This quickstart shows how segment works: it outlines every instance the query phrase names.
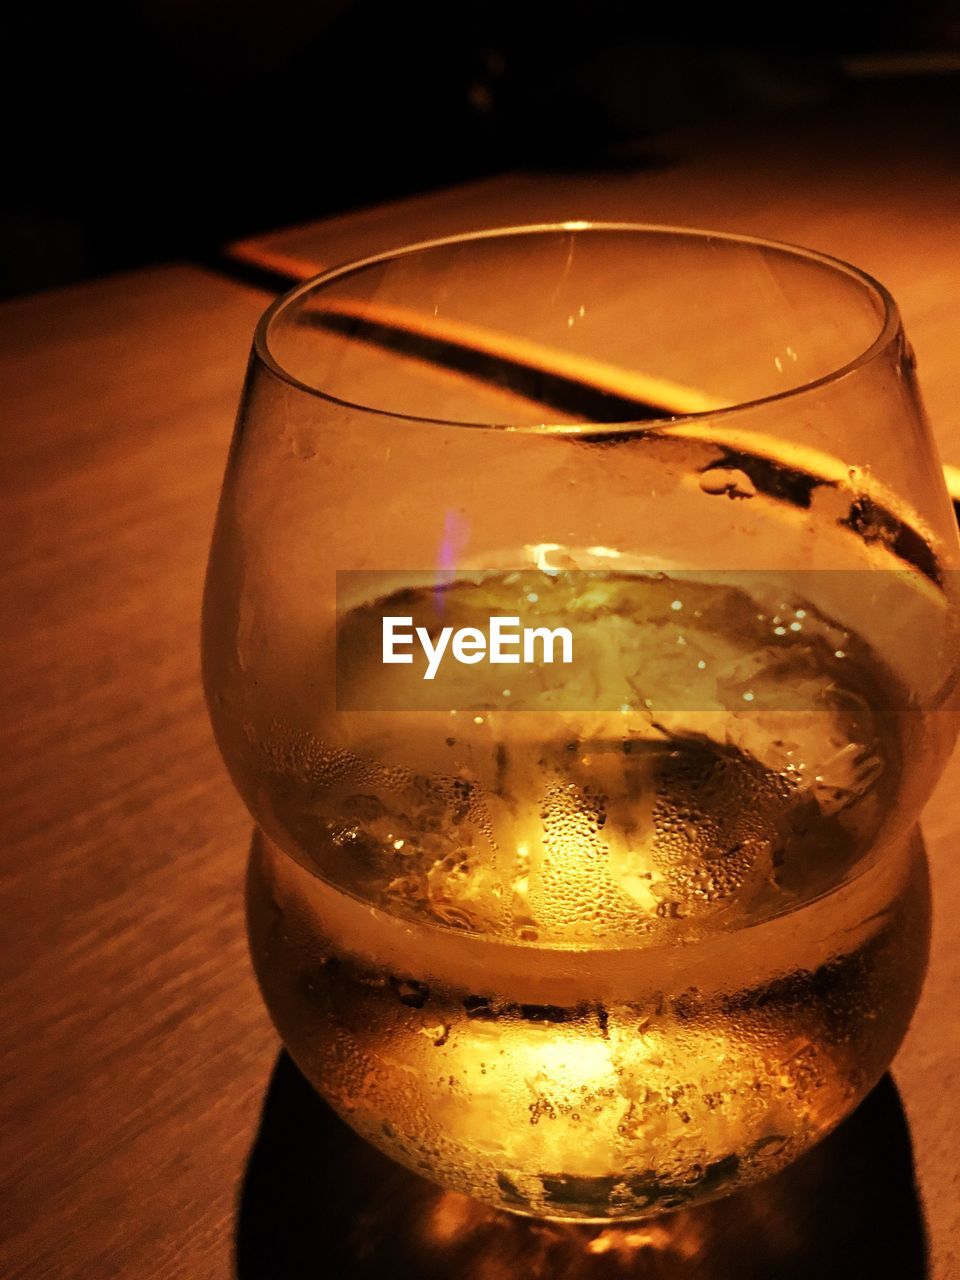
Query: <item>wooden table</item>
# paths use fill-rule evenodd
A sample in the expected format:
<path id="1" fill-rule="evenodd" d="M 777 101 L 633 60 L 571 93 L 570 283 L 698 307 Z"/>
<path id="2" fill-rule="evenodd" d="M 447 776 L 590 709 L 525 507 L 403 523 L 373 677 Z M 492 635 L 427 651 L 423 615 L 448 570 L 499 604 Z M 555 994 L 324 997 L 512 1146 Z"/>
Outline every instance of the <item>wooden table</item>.
<path id="1" fill-rule="evenodd" d="M 323 1274 L 321 1256 L 334 1262 L 330 1274 L 492 1277 L 705 1276 L 712 1280 L 854 1275 L 955 1280 L 960 1273 L 960 1017 L 959 861 L 956 759 L 930 805 L 926 822 L 936 905 L 933 957 L 924 997 L 893 1071 L 909 1124 L 931 1252 L 927 1273 L 900 1103 L 888 1082 L 813 1158 L 757 1194 L 678 1227 L 607 1235 L 588 1247 L 559 1231 L 503 1221 L 432 1191 L 351 1139 L 282 1059 L 269 1088 L 259 1142 L 248 1160 L 278 1049 L 246 962 L 240 886 L 250 824 L 220 765 L 207 723 L 198 680 L 198 611 L 207 544 L 249 338 L 265 295 L 196 268 L 175 265 L 11 303 L 1 309 L 5 518 L 0 565 L 4 618 L 0 648 L 5 679 L 2 870 L 2 1131 L 0 1273 L 9 1280 L 143 1278 L 278 1280 Z M 960 461 L 955 334 L 960 326 L 960 179 L 931 141 L 923 157 L 903 137 L 882 163 L 805 125 L 789 145 L 771 124 L 764 138 L 676 154 L 671 166 L 588 182 L 517 175 L 477 191 L 272 238 L 241 250 L 252 260 L 295 268 L 470 224 L 510 219 L 604 216 L 714 224 L 790 238 L 850 257 L 888 281 L 903 303 L 942 450 Z"/>

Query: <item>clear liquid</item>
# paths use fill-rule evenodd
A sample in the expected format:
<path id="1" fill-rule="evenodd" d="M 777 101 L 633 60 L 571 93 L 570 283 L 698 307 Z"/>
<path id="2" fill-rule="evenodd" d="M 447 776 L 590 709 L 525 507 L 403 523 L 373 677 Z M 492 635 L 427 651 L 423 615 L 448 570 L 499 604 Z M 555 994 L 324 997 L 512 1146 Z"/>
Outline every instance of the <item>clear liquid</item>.
<path id="1" fill-rule="evenodd" d="M 249 761 L 270 804 L 269 832 L 324 878 L 390 912 L 494 936 L 555 944 L 638 945 L 698 933 L 702 927 L 736 927 L 791 908 L 839 884 L 871 848 L 896 805 L 901 771 L 904 698 L 879 660 L 854 636 L 822 618 L 809 602 L 760 603 L 738 589 L 654 575 L 504 575 L 444 587 L 408 589 L 353 611 L 339 628 L 341 690 L 361 688 L 375 710 L 341 714 L 323 741 L 276 726 Z M 578 661 L 571 666 L 535 664 L 527 668 L 447 663 L 429 684 L 417 668 L 382 665 L 379 618 L 399 613 L 430 629 L 476 625 L 517 609 L 517 594 L 537 596 L 524 615 L 529 626 L 568 620 L 577 637 Z"/>
<path id="2" fill-rule="evenodd" d="M 591 683 L 579 705 L 606 707 L 632 677 L 635 693 L 622 710 L 579 710 L 569 671 L 545 669 L 519 709 L 503 710 L 482 679 L 503 683 L 503 668 L 449 670 L 450 685 L 421 710 L 340 714 L 323 740 L 279 726 L 244 749 L 242 787 L 257 788 L 265 831 L 252 857 L 249 895 L 252 948 L 262 988 L 281 1033 L 300 1065 L 352 1125 L 395 1158 L 444 1183 L 514 1211 L 571 1218 L 636 1217 L 721 1193 L 782 1167 L 838 1121 L 883 1072 L 905 1029 L 923 977 L 929 909 L 923 854 L 909 837 L 879 843 L 892 830 L 907 739 L 892 678 L 866 646 L 802 601 L 783 602 L 781 613 L 731 587 L 611 574 L 588 593 L 557 601 L 564 579 L 545 579 L 539 608 L 579 612 L 579 628 L 603 657 L 576 677 Z M 419 587 L 361 609 L 340 625 L 349 681 L 378 682 L 387 677 L 363 646 L 371 611 L 435 618 L 437 592 Z M 443 622 L 463 626 L 508 606 L 516 585 L 506 575 L 444 589 Z"/>

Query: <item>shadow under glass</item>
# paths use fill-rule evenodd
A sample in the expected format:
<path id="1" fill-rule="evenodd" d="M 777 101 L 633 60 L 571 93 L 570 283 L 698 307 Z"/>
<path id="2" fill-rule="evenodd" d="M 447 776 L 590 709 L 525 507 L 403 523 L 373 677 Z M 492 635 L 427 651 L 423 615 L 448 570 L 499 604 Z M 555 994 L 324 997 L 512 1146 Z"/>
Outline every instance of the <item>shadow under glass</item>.
<path id="1" fill-rule="evenodd" d="M 899 1096 L 890 1075 L 885 1076 L 858 1109 L 819 1145 L 774 1178 L 724 1199 L 640 1223 L 583 1227 L 513 1217 L 436 1186 L 393 1163 L 353 1133 L 312 1089 L 285 1052 L 280 1052 L 266 1093 L 260 1128 L 249 1157 L 240 1196 L 236 1229 L 236 1280 L 305 1280 L 327 1275 L 350 1280 L 501 1280 L 522 1276 L 554 1280 L 604 1280 L 608 1277 L 721 1280 L 846 1280 L 853 1276 L 870 1276 L 872 1280 L 923 1280 L 928 1275 L 924 1223 L 914 1178 L 910 1134 Z"/>

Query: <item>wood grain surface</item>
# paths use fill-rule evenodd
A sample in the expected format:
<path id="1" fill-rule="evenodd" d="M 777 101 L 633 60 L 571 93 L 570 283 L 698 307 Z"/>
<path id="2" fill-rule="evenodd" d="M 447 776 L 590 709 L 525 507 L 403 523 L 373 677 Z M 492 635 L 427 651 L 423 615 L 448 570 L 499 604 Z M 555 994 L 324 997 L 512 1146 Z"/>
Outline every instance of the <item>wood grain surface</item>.
<path id="1" fill-rule="evenodd" d="M 276 1049 L 245 955 L 240 889 L 249 822 L 219 764 L 199 685 L 198 617 L 207 545 L 250 335 L 264 297 L 194 270 L 173 267 L 10 304 L 2 312 L 4 538 L 2 544 L 4 712 L 2 892 L 3 1158 L 0 1170 L 0 1273 L 5 1277 L 196 1277 L 229 1275 L 234 1195 Z"/>
<path id="2" fill-rule="evenodd" d="M 4 524 L 0 555 L 4 687 L 2 837 L 0 1273 L 8 1280 L 142 1278 L 277 1280 L 328 1274 L 356 1275 L 543 1276 L 789 1277 L 867 1274 L 847 1252 L 878 1241 L 870 1275 L 953 1280 L 960 1276 L 960 1074 L 959 801 L 956 757 L 929 808 L 925 823 L 934 884 L 935 928 L 931 969 L 920 1007 L 894 1070 L 910 1133 L 889 1082 L 826 1152 L 760 1197 L 705 1219 L 670 1252 L 650 1237 L 612 1237 L 573 1264 L 567 1237 L 495 1222 L 383 1164 L 311 1103 L 292 1067 L 281 1060 L 246 959 L 240 892 L 250 824 L 221 767 L 208 726 L 199 684 L 198 615 L 208 538 L 252 328 L 265 295 L 190 267 L 173 266 L 43 295 L 0 308 Z M 883 165 L 847 150 L 847 171 L 810 131 L 787 167 L 775 137 L 669 166 L 574 187 L 572 179 L 506 178 L 499 188 L 515 221 L 548 215 L 665 218 L 783 236 L 850 257 L 884 277 L 903 301 L 943 453 L 960 460 L 956 354 L 960 315 L 960 176 L 932 142 L 921 156 L 902 137 Z M 311 262 L 422 235 L 408 209 L 282 237 L 283 252 Z M 425 216 L 437 232 L 491 219 L 490 186 L 433 202 Z M 911 1138 L 929 1245 L 928 1268 L 914 1221 Z M 750 1244 L 790 1238 L 793 1264 Z M 277 263 L 277 237 L 263 245 L 262 261 Z"/>

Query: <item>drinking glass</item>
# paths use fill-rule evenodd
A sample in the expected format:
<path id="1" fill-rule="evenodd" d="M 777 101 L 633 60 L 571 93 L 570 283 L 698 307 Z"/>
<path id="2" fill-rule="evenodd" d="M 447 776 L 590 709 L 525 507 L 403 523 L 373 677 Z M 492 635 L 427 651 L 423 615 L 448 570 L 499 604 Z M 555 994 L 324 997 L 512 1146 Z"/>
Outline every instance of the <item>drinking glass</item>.
<path id="1" fill-rule="evenodd" d="M 636 1218 L 720 1195 L 774 1172 L 806 1150 L 852 1110 L 890 1064 L 918 998 L 927 957 L 930 898 L 917 817 L 955 739 L 957 533 L 894 301 L 859 270 L 810 251 L 744 237 L 642 226 L 572 223 L 484 232 L 415 246 L 330 271 L 275 302 L 257 329 L 213 539 L 204 606 L 204 684 L 220 750 L 257 827 L 248 876 L 248 927 L 258 980 L 281 1037 L 304 1073 L 353 1129 L 397 1160 L 443 1185 L 520 1214 L 579 1221 Z"/>

